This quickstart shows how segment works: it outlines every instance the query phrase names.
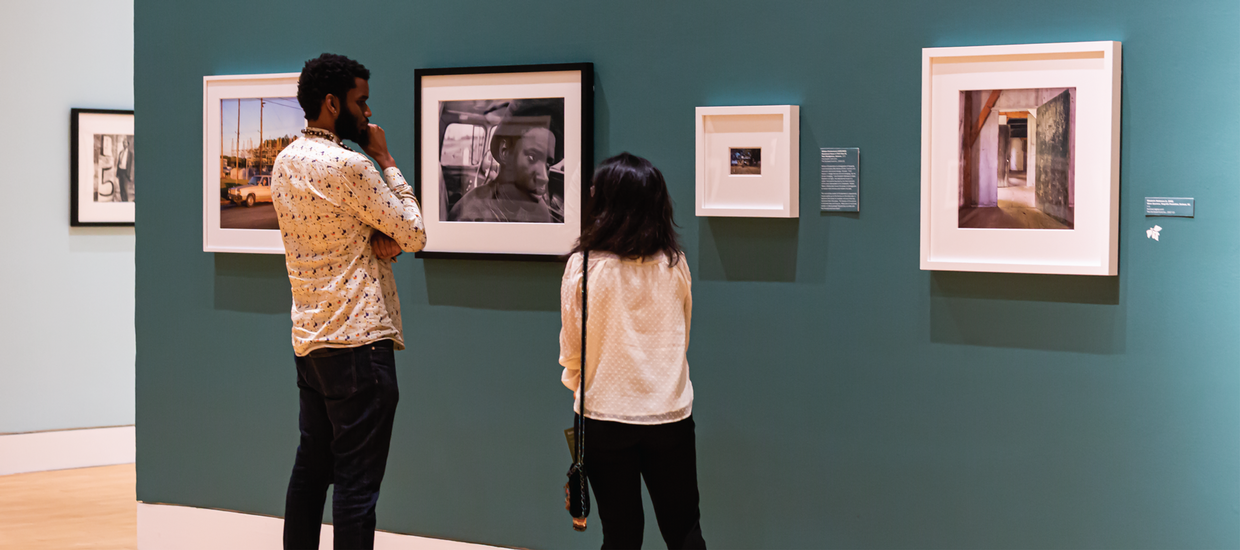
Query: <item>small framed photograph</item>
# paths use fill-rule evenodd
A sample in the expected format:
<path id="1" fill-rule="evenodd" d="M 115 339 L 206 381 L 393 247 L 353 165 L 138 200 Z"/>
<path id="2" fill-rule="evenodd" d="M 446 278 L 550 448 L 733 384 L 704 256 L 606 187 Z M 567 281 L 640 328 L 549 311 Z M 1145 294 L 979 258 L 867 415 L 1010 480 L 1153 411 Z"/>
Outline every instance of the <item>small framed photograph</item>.
<path id="1" fill-rule="evenodd" d="M 799 214 L 799 107 L 794 105 L 776 106 L 718 107 L 696 107 L 696 212 L 697 216 L 797 218 Z"/>
<path id="2" fill-rule="evenodd" d="M 568 253 L 580 234 L 584 183 L 588 183 L 593 171 L 593 68 L 591 63 L 431 69 L 415 69 L 415 185 L 426 224 L 427 244 L 418 257 L 472 257 L 488 259 L 555 259 Z"/>
<path id="3" fill-rule="evenodd" d="M 921 270 L 934 270 L 1087 275 L 1117 275 L 1119 202 L 1121 44 L 1117 42 L 1076 43 L 923 49 Z"/>
<path id="4" fill-rule="evenodd" d="M 761 175 L 761 147 L 755 148 L 729 148 L 731 161 L 730 173 L 733 175 Z"/>
<path id="5" fill-rule="evenodd" d="M 298 73 L 203 77 L 203 250 L 209 252 L 226 252 L 283 254 L 284 250 L 271 193 L 271 175 L 275 158 L 285 147 L 298 138 L 305 125 L 304 112 L 296 100 Z"/>
<path id="6" fill-rule="evenodd" d="M 132 110 L 75 109 L 71 110 L 70 133 L 70 226 L 133 226 L 135 217 L 134 154 L 134 115 Z"/>

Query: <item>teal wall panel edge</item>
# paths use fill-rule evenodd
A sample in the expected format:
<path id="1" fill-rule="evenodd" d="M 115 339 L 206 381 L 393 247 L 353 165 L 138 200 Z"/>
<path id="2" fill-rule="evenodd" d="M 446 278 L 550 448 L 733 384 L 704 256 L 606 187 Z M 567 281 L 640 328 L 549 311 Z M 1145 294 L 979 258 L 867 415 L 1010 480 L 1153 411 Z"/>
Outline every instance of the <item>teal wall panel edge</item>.
<path id="1" fill-rule="evenodd" d="M 694 277 L 695 315 L 691 348 L 704 532 L 712 546 L 734 548 L 1095 548 L 1240 547 L 1240 230 L 1240 139 L 1240 5 L 1231 0 L 1172 3 L 1148 0 L 948 1 L 686 2 L 333 2 L 187 3 L 135 0 L 135 102 L 146 162 L 137 169 L 153 184 L 138 205 L 136 268 L 138 499 L 279 515 L 297 438 L 297 397 L 289 337 L 288 284 L 281 257 L 201 253 L 201 76 L 293 71 L 324 50 L 350 55 L 370 67 L 374 121 L 384 125 L 398 164 L 411 170 L 414 68 L 588 61 L 595 64 L 595 159 L 626 151 L 651 158 L 668 179 Z M 581 549 L 601 543 L 597 522 L 584 535 L 571 531 L 562 499 L 571 396 L 557 381 L 558 264 L 405 258 L 396 264 L 409 348 L 397 356 L 402 398 L 379 513 L 380 529 L 508 546 Z M 922 47 L 1112 40 L 1124 42 L 1120 276 L 1090 277 L 924 272 L 918 270 L 920 65 Z M 802 196 L 818 194 L 818 149 L 844 143 L 864 149 L 865 212 L 819 213 L 816 201 L 803 201 L 799 220 L 694 218 L 693 107 L 754 104 L 800 104 Z M 1144 196 L 1193 196 L 1209 215 L 1165 219 L 1162 242 L 1145 239 Z M 647 514 L 647 544 L 660 545 L 652 514 Z"/>

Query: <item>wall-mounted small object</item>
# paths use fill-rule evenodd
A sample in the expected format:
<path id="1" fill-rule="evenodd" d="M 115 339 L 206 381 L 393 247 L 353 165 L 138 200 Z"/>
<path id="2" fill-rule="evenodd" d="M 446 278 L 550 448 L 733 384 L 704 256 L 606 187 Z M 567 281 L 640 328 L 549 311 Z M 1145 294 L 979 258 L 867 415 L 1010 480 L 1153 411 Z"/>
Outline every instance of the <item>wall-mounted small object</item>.
<path id="1" fill-rule="evenodd" d="M 820 208 L 822 212 L 859 212 L 859 148 L 820 148 L 821 168 L 821 199 Z"/>
<path id="2" fill-rule="evenodd" d="M 696 216 L 715 217 L 755 217 L 798 218 L 799 174 L 799 106 L 793 105 L 760 106 L 696 107 Z"/>
<path id="3" fill-rule="evenodd" d="M 1145 201 L 1146 217 L 1185 217 L 1190 218 L 1194 217 L 1195 209 L 1195 199 L 1182 197 L 1146 197 Z"/>

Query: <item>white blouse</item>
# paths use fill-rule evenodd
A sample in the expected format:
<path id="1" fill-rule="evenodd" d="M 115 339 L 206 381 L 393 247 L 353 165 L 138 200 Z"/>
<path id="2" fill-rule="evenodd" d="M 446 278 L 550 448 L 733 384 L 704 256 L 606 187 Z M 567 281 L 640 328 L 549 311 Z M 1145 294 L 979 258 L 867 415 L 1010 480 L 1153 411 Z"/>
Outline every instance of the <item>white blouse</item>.
<path id="1" fill-rule="evenodd" d="M 585 416 L 592 419 L 637 424 L 661 424 L 683 420 L 691 415 L 693 395 L 686 355 L 689 338 L 692 303 L 690 272 L 683 254 L 673 267 L 662 254 L 642 259 L 621 258 L 611 253 L 591 251 L 589 272 Z M 576 393 L 580 383 L 582 255 L 578 253 L 570 257 L 562 280 L 561 297 L 562 329 L 560 335 L 560 363 L 564 368 L 561 382 Z M 581 410 L 578 395 L 573 410 Z"/>

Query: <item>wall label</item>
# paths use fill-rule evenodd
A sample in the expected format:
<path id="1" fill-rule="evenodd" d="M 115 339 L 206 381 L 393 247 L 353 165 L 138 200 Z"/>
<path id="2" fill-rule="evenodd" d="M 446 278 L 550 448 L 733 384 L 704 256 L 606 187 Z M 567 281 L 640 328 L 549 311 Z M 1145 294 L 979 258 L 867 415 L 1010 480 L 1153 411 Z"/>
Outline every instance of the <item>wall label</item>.
<path id="1" fill-rule="evenodd" d="M 1145 201 L 1146 217 L 1194 217 L 1195 199 L 1191 198 L 1161 197 L 1146 197 Z"/>
<path id="2" fill-rule="evenodd" d="M 821 148 L 821 212 L 859 212 L 859 148 Z"/>

